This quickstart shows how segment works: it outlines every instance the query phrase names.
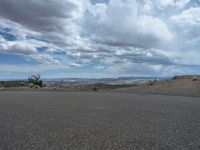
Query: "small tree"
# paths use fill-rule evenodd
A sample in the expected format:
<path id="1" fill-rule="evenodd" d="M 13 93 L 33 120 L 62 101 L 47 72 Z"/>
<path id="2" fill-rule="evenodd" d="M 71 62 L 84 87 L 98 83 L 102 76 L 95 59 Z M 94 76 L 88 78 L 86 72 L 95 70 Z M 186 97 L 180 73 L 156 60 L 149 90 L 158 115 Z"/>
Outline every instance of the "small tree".
<path id="1" fill-rule="evenodd" d="M 38 74 L 35 74 L 31 75 L 28 79 L 28 83 L 34 85 L 32 86 L 37 86 L 42 87 L 43 85 L 43 81 L 41 80 L 41 76 Z"/>

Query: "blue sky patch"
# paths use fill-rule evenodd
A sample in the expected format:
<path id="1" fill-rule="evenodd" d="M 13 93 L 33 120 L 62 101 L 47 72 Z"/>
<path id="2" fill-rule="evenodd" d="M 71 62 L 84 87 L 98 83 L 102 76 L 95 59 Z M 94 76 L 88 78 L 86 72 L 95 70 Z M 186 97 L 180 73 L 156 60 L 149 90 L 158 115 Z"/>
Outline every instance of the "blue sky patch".
<path id="1" fill-rule="evenodd" d="M 4 53 L 0 53 L 0 62 L 3 64 L 17 65 L 26 64 L 37 64 L 39 63 L 30 58 L 25 58 L 24 56 L 12 54 Z"/>
<path id="2" fill-rule="evenodd" d="M 44 52 L 49 48 L 47 47 L 38 47 L 37 50 L 39 52 Z"/>
<path id="3" fill-rule="evenodd" d="M 11 29 L 5 28 L 0 28 L 0 35 L 8 41 L 15 41 L 16 40 L 16 36 L 12 34 L 11 34 L 8 32 L 12 30 Z"/>

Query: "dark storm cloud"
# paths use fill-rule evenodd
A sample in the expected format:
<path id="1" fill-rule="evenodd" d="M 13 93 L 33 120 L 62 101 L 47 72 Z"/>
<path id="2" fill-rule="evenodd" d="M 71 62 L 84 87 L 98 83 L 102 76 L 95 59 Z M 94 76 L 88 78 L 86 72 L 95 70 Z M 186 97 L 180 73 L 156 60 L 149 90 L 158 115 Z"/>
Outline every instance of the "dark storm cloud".
<path id="1" fill-rule="evenodd" d="M 72 10 L 74 10 L 77 6 L 71 2 L 65 1 L 47 0 L 49 1 L 43 0 L 0 0 L 0 16 L 13 21 L 23 25 L 31 29 L 38 31 L 58 31 L 63 28 L 63 24 L 60 24 L 60 20 L 72 17 Z"/>

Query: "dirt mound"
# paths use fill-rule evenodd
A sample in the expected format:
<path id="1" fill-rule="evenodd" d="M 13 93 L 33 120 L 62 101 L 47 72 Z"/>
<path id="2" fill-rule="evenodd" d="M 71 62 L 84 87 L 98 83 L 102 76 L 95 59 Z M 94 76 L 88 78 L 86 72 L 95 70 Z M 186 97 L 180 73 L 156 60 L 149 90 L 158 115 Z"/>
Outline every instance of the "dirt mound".
<path id="1" fill-rule="evenodd" d="M 126 88 L 117 89 L 116 91 L 120 92 L 131 92 L 136 93 L 153 94 L 170 95 L 189 96 L 200 96 L 200 76 L 176 76 L 171 79 L 167 80 L 154 81 L 150 81 L 146 84 L 137 86 L 136 87 Z"/>

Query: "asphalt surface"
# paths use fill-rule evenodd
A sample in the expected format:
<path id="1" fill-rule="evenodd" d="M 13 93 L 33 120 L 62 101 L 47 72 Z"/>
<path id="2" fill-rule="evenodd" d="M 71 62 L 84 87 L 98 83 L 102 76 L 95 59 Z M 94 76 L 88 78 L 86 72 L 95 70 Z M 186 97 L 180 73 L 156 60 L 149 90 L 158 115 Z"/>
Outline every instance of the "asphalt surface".
<path id="1" fill-rule="evenodd" d="M 31 91 L 2 91 L 0 94 L 0 150 L 200 150 L 200 98 L 166 96 L 140 95 L 124 93 L 76 92 L 47 92 Z"/>

